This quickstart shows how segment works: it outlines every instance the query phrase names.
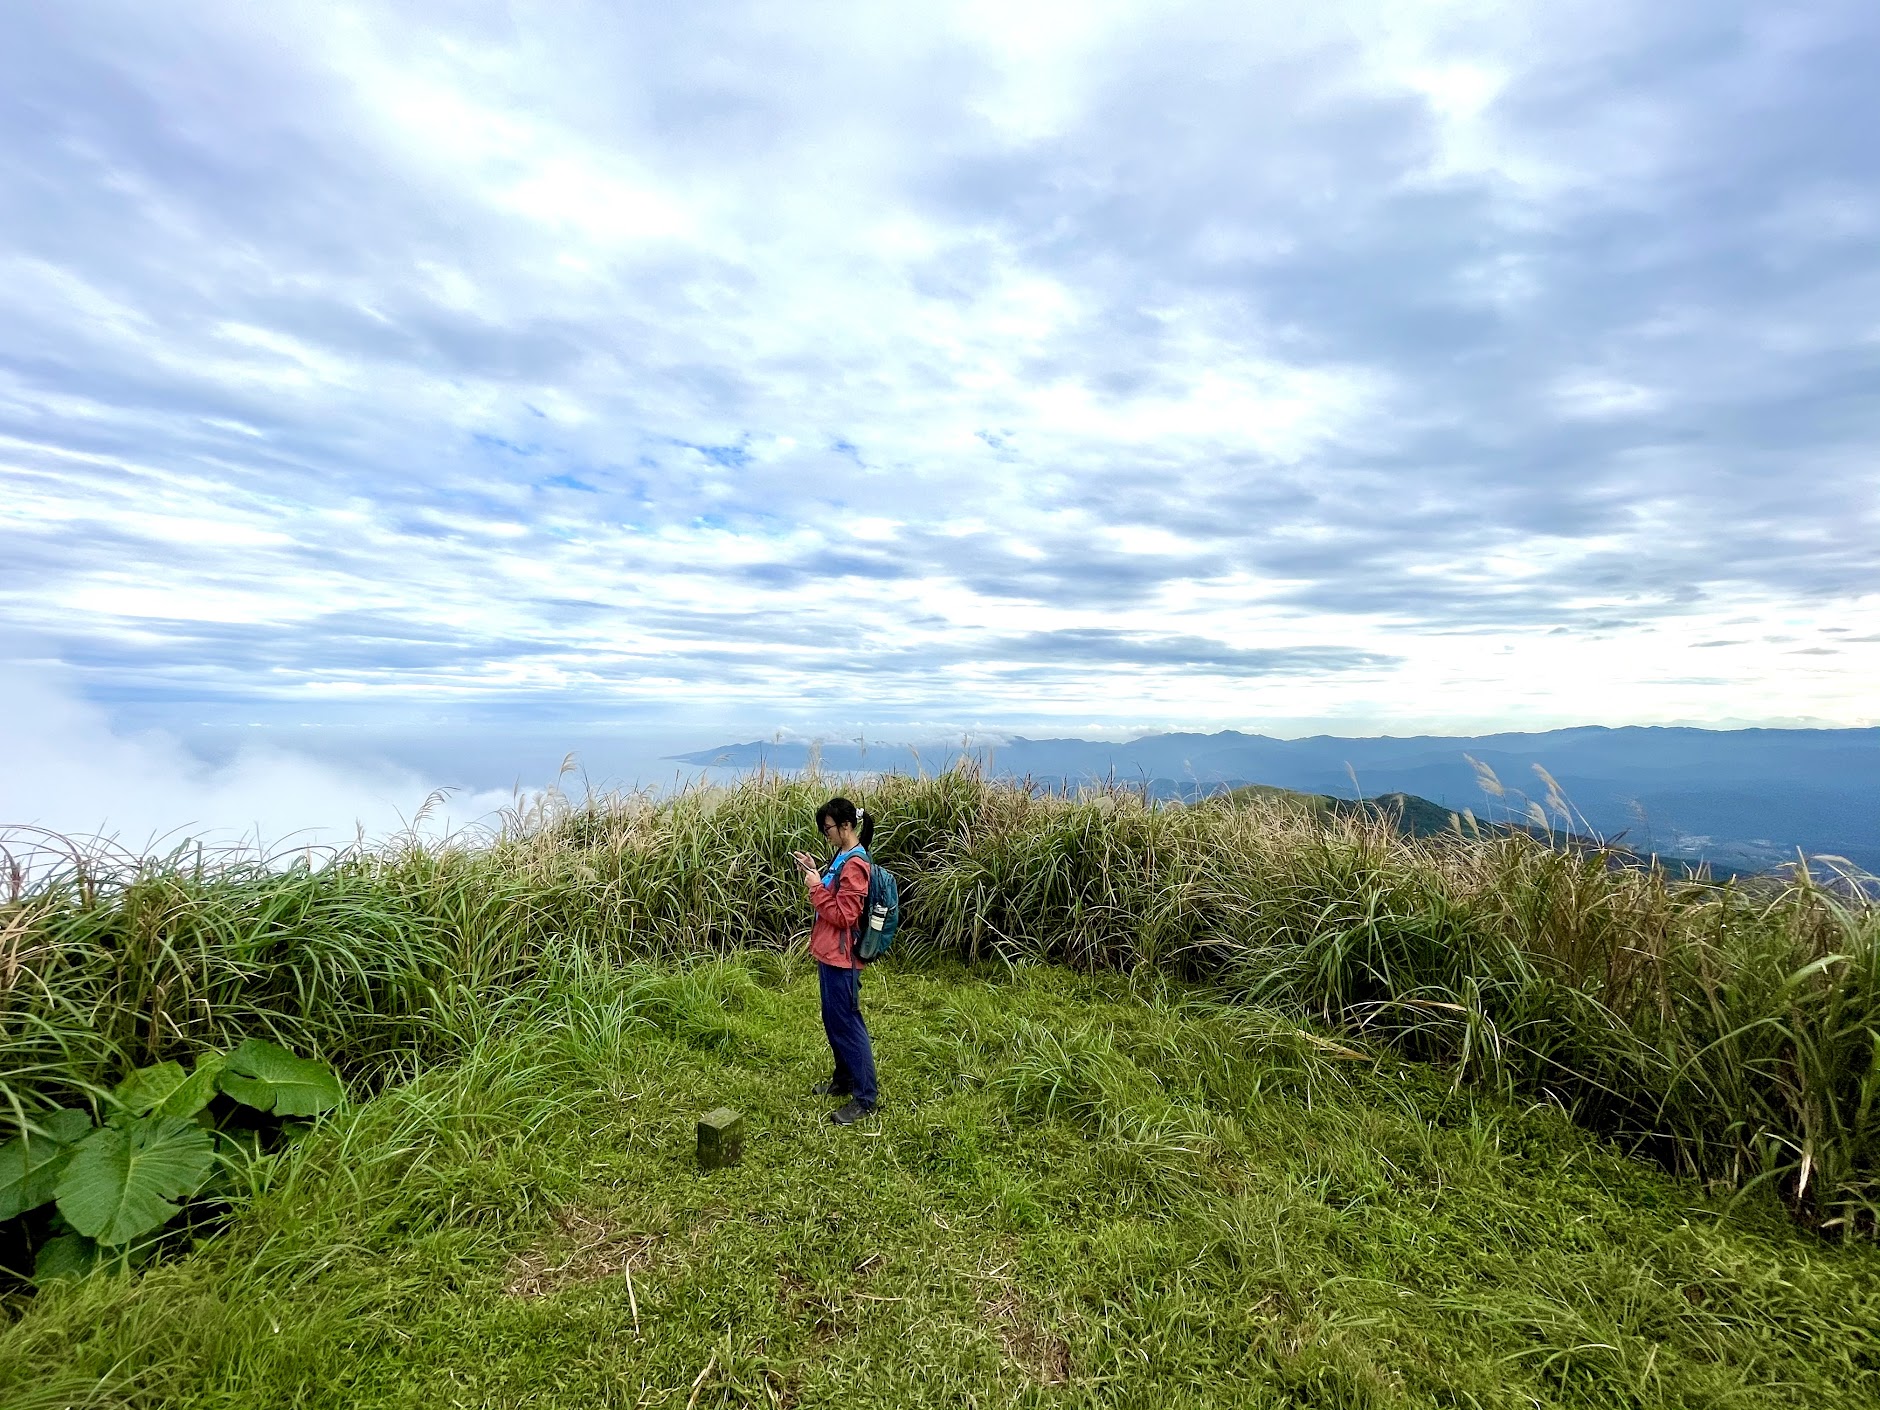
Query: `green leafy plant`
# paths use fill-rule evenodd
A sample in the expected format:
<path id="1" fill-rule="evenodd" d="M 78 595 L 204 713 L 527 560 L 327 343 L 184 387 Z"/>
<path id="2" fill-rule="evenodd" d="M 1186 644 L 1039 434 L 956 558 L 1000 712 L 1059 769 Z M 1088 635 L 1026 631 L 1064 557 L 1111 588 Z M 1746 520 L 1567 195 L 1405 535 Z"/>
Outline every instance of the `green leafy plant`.
<path id="1" fill-rule="evenodd" d="M 326 1065 L 300 1058 L 267 1041 L 249 1038 L 228 1055 L 216 1080 L 222 1091 L 256 1109 L 284 1117 L 314 1117 L 338 1105 L 344 1097 L 337 1075 Z"/>
<path id="2" fill-rule="evenodd" d="M 57 1110 L 45 1118 L 36 1139 L 17 1138 L 0 1148 L 0 1219 L 10 1219 L 49 1200 L 75 1145 L 93 1129 L 89 1115 L 79 1110 Z"/>
<path id="3" fill-rule="evenodd" d="M 163 1225 L 179 1211 L 175 1201 L 195 1193 L 206 1178 L 214 1159 L 214 1145 L 207 1132 L 193 1122 L 172 1118 L 149 1118 L 128 1122 L 122 1129 L 108 1125 L 94 1132 L 74 1147 L 55 1192 L 60 1214 L 80 1233 L 106 1245 L 122 1245 Z"/>
<path id="4" fill-rule="evenodd" d="M 247 1177 L 260 1151 L 306 1127 L 302 1120 L 267 1130 L 254 1118 L 313 1118 L 341 1105 L 346 1094 L 336 1073 L 325 1064 L 302 1058 L 266 1040 L 249 1038 L 230 1053 L 208 1051 L 197 1057 L 192 1070 L 170 1060 L 135 1070 L 121 1081 L 108 1097 L 106 1121 L 97 1126 L 83 1110 L 61 1109 L 47 1114 L 0 1148 L 0 1222 L 42 1220 L 46 1233 L 33 1264 L 33 1282 L 78 1275 L 106 1261 L 139 1262 L 194 1197 L 218 1194 L 217 1168 L 238 1165 Z"/>

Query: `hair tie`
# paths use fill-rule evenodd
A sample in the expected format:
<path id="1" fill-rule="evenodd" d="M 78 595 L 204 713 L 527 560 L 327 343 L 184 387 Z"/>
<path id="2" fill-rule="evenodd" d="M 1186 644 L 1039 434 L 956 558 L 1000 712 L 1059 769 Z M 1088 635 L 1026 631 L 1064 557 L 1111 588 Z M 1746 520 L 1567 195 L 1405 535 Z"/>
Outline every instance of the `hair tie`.
<path id="1" fill-rule="evenodd" d="M 858 823 L 866 814 L 864 808 L 858 807 L 857 810 L 857 817 Z"/>

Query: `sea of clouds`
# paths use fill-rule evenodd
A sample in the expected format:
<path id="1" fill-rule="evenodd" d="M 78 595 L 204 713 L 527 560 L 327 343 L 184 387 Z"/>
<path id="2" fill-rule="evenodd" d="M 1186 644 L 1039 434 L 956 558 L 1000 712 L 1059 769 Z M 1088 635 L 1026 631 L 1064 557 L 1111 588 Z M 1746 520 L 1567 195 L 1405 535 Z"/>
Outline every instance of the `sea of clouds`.
<path id="1" fill-rule="evenodd" d="M 160 730 L 123 731 L 103 708 L 83 698 L 58 666 L 15 663 L 7 669 L 4 691 L 11 723 L 9 759 L 0 773 L 0 830 L 10 851 L 28 850 L 51 834 L 84 842 L 105 838 L 136 854 L 166 851 L 187 839 L 220 846 L 248 843 L 266 850 L 381 840 L 413 827 L 432 837 L 493 819 L 517 800 L 513 791 L 451 791 L 425 808 L 443 783 L 383 758 L 343 762 L 287 748 L 268 738 L 238 747 L 225 759 L 207 760 L 178 735 Z"/>

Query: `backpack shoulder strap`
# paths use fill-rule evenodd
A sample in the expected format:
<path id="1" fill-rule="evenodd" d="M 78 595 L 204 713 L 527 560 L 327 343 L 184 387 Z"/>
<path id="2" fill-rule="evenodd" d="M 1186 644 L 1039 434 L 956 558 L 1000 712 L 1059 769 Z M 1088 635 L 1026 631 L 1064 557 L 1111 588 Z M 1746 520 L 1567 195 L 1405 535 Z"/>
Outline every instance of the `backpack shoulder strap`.
<path id="1" fill-rule="evenodd" d="M 849 861 L 858 858 L 866 863 L 872 872 L 872 863 L 869 858 L 865 847 L 859 845 L 838 854 L 822 874 L 823 884 L 832 891 L 839 885 L 841 873 Z"/>

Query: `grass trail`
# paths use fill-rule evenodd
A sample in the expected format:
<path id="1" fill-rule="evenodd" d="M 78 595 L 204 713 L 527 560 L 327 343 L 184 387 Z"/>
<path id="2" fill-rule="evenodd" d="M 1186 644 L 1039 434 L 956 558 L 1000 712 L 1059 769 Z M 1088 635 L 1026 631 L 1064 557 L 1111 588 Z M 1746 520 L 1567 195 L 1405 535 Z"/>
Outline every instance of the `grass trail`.
<path id="1" fill-rule="evenodd" d="M 789 954 L 765 953 L 689 967 L 565 968 L 497 1005 L 454 1015 L 465 1054 L 338 1115 L 276 1164 L 268 1188 L 190 1256 L 144 1273 L 53 1286 L 0 1333 L 0 1404 L 228 1407 L 1113 1405 L 1118 1406 L 1868 1406 L 1880 1402 L 1880 1251 L 1861 1242 L 1830 1245 L 1795 1227 L 1766 1193 L 1726 1215 L 1721 1200 L 1606 1148 L 1558 1114 L 1454 1090 L 1446 1077 L 1388 1054 L 1373 1058 L 1262 1010 L 1214 1005 L 1177 984 L 1026 966 L 994 974 L 953 965 L 871 970 L 863 994 L 884 1077 L 879 1117 L 842 1131 L 803 1090 L 826 1068 L 812 966 Z M 696 1115 L 723 1102 L 747 1113 L 745 1164 L 701 1175 L 690 1158 Z"/>

